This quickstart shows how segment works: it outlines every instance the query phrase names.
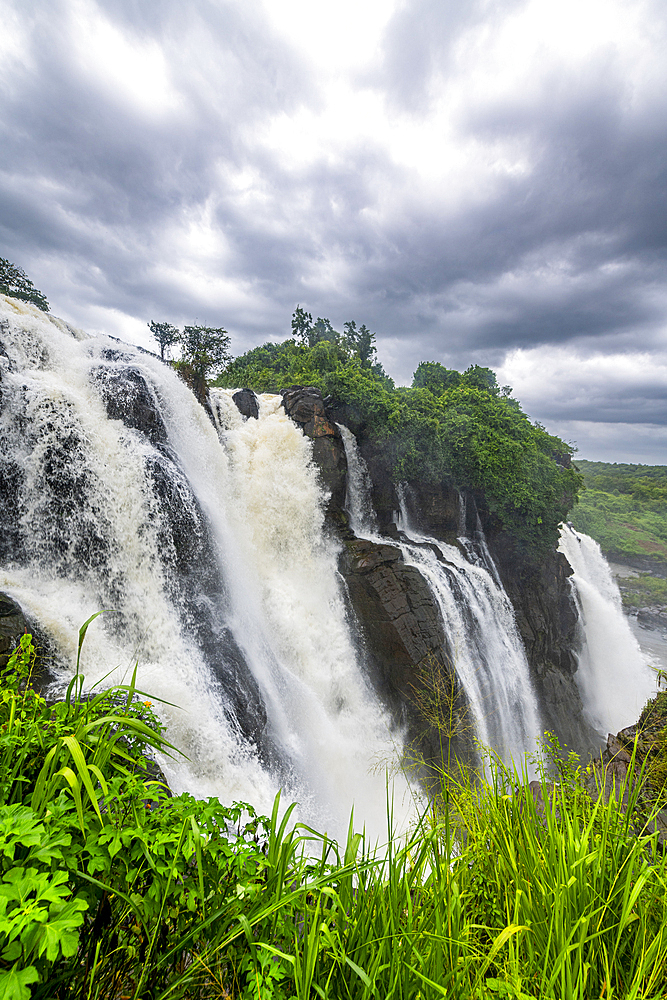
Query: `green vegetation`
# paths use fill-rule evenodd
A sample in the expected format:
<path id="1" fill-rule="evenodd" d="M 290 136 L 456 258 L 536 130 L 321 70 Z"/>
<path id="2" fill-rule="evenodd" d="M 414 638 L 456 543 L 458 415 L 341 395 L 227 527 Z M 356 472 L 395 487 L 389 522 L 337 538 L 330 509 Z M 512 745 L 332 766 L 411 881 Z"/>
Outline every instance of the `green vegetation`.
<path id="1" fill-rule="evenodd" d="M 147 325 L 160 348 L 160 355 L 162 360 L 165 361 L 165 352 L 169 353 L 169 349 L 180 341 L 181 334 L 178 328 L 167 322 L 162 322 L 150 321 Z"/>
<path id="2" fill-rule="evenodd" d="M 229 344 L 231 339 L 224 328 L 212 328 L 200 325 L 185 326 L 182 332 L 170 323 L 150 321 L 147 325 L 160 348 L 161 359 L 165 361 L 165 354 L 173 345 L 179 345 L 181 356 L 175 366 L 186 378 L 195 379 L 201 382 L 216 377 L 230 363 Z"/>
<path id="3" fill-rule="evenodd" d="M 82 1000 L 205 1000 L 369 1000 L 373 998 L 485 1000 L 490 997 L 582 1000 L 594 997 L 656 1000 L 667 992 L 667 855 L 659 850 L 649 814 L 642 819 L 631 765 L 627 810 L 619 808 L 620 795 L 595 802 L 585 793 L 578 761 L 560 762 L 560 783 L 543 786 L 543 808 L 517 776 L 494 762 L 492 782 L 475 785 L 443 776 L 441 792 L 407 836 L 375 849 L 351 826 L 344 848 L 300 824 L 289 828 L 290 809 L 280 820 L 278 800 L 271 818 L 257 816 L 249 806 L 173 797 L 150 774 L 147 753 L 158 746 L 169 749 L 154 715 L 131 684 L 83 700 L 78 674 L 63 701 L 49 706 L 28 685 L 34 650 L 27 635 L 3 672 L 0 699 L 0 999 L 75 998 Z"/>
<path id="4" fill-rule="evenodd" d="M 651 466 L 602 463 L 577 460 L 577 466 L 583 474 L 586 488 L 571 516 L 575 528 L 588 534 L 597 540 L 606 556 L 624 561 L 639 557 L 659 563 L 667 563 L 667 466 Z M 653 586 L 661 591 L 660 583 L 650 584 L 646 581 L 636 589 L 638 594 Z"/>
<path id="5" fill-rule="evenodd" d="M 374 357 L 366 328 L 348 321 L 345 334 L 337 333 L 326 318 L 316 321 L 297 307 L 293 320 L 295 338 L 281 344 L 265 343 L 231 362 L 215 384 L 224 388 L 248 387 L 260 392 L 275 392 L 294 385 L 315 386 L 335 404 L 350 408 L 364 440 L 381 451 L 395 481 L 409 480 L 446 481 L 481 494 L 490 511 L 519 542 L 537 555 L 557 542 L 558 528 L 575 501 L 581 478 L 569 465 L 570 447 L 527 419 L 508 387 L 499 388 L 492 370 L 475 365 L 460 374 L 431 361 L 418 366 L 412 388 L 396 388 Z"/>
<path id="6" fill-rule="evenodd" d="M 640 608 L 648 606 L 662 606 L 667 607 L 667 579 L 653 576 L 648 573 L 641 573 L 634 577 L 624 577 L 619 580 L 619 584 L 624 606 L 631 608 Z"/>
<path id="7" fill-rule="evenodd" d="M 0 258 L 0 293 L 29 302 L 45 312 L 49 312 L 49 306 L 45 295 L 36 288 L 23 270 L 6 259 Z"/>

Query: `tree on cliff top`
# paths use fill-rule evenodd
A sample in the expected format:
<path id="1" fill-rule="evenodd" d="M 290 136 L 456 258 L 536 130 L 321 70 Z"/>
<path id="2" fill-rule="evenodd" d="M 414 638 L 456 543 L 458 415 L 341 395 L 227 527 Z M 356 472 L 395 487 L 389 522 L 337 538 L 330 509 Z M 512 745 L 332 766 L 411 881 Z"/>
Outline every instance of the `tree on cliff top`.
<path id="1" fill-rule="evenodd" d="M 461 372 L 448 369 L 438 362 L 421 362 L 415 371 L 413 377 L 412 388 L 427 388 L 435 395 L 440 395 L 446 390 L 459 384 L 461 380 Z"/>
<path id="2" fill-rule="evenodd" d="M 150 321 L 147 325 L 160 347 L 161 359 L 165 361 L 165 350 L 180 341 L 181 337 L 180 331 L 174 326 L 166 322 L 160 322 Z"/>
<path id="3" fill-rule="evenodd" d="M 216 377 L 231 361 L 231 355 L 229 351 L 230 337 L 223 328 L 211 328 L 199 325 L 185 326 L 180 341 L 182 346 L 183 362 L 190 366 L 195 376 L 205 380 Z"/>
<path id="4" fill-rule="evenodd" d="M 32 303 L 44 312 L 49 312 L 49 304 L 44 294 L 36 288 L 23 270 L 6 259 L 0 258 L 0 292 L 8 296 Z"/>

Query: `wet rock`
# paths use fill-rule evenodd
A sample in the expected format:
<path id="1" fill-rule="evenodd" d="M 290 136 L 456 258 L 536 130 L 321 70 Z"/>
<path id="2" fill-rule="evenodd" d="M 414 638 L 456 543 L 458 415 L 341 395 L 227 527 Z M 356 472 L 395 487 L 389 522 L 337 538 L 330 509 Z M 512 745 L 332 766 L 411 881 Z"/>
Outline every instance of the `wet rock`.
<path id="1" fill-rule="evenodd" d="M 449 665 L 448 648 L 440 616 L 427 583 L 416 568 L 405 565 L 399 547 L 360 539 L 345 541 L 340 564 L 362 640 L 362 646 L 371 679 L 380 697 L 393 714 L 395 719 L 408 726 L 408 744 L 416 745 L 426 759 L 442 761 L 443 747 L 448 741 L 430 719 L 425 719 L 420 699 L 425 680 L 452 696 L 454 714 L 465 712 L 463 696 Z M 469 750 L 460 739 L 455 751 L 464 756 Z"/>
<path id="2" fill-rule="evenodd" d="M 18 644 L 22 635 L 27 631 L 31 631 L 28 623 L 19 605 L 5 593 L 0 593 L 0 669 L 5 667 L 11 654 Z"/>
<path id="3" fill-rule="evenodd" d="M 514 608 L 517 625 L 525 647 L 545 728 L 555 734 L 563 747 L 581 754 L 597 753 L 602 743 L 602 738 L 584 717 L 582 700 L 576 681 L 579 616 L 568 581 L 573 572 L 563 553 L 555 551 L 549 553 L 538 562 L 522 551 L 511 537 L 504 533 L 491 530 L 487 532 L 487 541 L 505 589 Z"/>
<path id="4" fill-rule="evenodd" d="M 325 406 L 320 389 L 312 387 L 295 386 L 281 390 L 283 405 L 288 416 L 303 427 L 313 419 L 315 415 L 325 419 Z"/>
<path id="5" fill-rule="evenodd" d="M 431 483 L 412 481 L 405 485 L 405 496 L 410 522 L 422 533 L 454 545 L 457 537 L 466 533 L 466 505 L 460 492 L 452 485 L 443 482 Z"/>
<path id="6" fill-rule="evenodd" d="M 232 399 L 240 413 L 247 418 L 259 419 L 259 405 L 257 397 L 253 390 L 245 388 L 233 394 Z"/>
<path id="7" fill-rule="evenodd" d="M 167 570 L 165 577 L 172 602 L 179 607 L 179 616 L 185 631 L 194 638 L 219 685 L 229 720 L 242 736 L 261 749 L 267 720 L 265 706 L 258 686 L 226 623 L 228 603 L 226 586 L 221 576 L 208 522 L 187 478 L 168 447 L 162 447 L 146 459 L 147 476 L 157 502 L 161 560 Z"/>
<path id="8" fill-rule="evenodd" d="M 231 708 L 229 715 L 230 721 L 240 732 L 242 736 L 256 747 L 266 756 L 270 756 L 271 748 L 265 746 L 265 734 L 267 722 L 267 714 L 259 687 L 246 662 L 244 656 L 229 629 L 224 626 L 216 637 L 215 647 L 207 651 L 209 662 Z"/>
<path id="9" fill-rule="evenodd" d="M 3 455 L 0 459 L 0 559 L 5 565 L 9 562 L 23 562 L 26 556 L 25 543 L 21 517 L 23 513 L 22 490 L 25 474 L 20 464 L 7 455 Z"/>
<path id="10" fill-rule="evenodd" d="M 342 438 L 336 425 L 328 418 L 323 398 L 320 390 L 313 387 L 300 387 L 296 386 L 281 391 L 284 409 L 288 415 L 313 442 L 313 460 L 319 468 L 322 481 L 329 492 L 329 498 L 326 511 L 329 524 L 341 529 L 347 527 L 347 518 L 344 511 L 347 469 L 347 462 Z"/>
<path id="11" fill-rule="evenodd" d="M 536 813 L 539 820 L 545 826 L 547 825 L 546 816 L 546 810 L 545 791 L 548 798 L 553 801 L 554 796 L 556 792 L 556 787 L 553 783 L 534 780 L 529 782 L 528 788 L 534 800 Z M 557 809 L 554 812 L 554 817 L 559 820 L 560 814 Z"/>
<path id="12" fill-rule="evenodd" d="M 661 607 L 647 607 L 640 609 L 636 615 L 637 621 L 642 627 L 649 629 L 663 630 L 667 629 L 667 611 Z"/>
<path id="13" fill-rule="evenodd" d="M 49 668 L 52 652 L 51 644 L 41 631 L 26 615 L 18 603 L 7 594 L 0 592 L 0 669 L 5 668 L 12 653 L 19 644 L 21 636 L 27 633 L 32 635 L 36 656 L 31 678 L 31 684 L 38 691 L 43 690 L 51 679 Z"/>
<path id="14" fill-rule="evenodd" d="M 109 419 L 120 419 L 127 427 L 139 430 L 154 444 L 167 442 L 167 433 L 154 392 L 139 369 L 130 366 L 113 368 L 101 366 L 90 374 L 105 404 Z"/>

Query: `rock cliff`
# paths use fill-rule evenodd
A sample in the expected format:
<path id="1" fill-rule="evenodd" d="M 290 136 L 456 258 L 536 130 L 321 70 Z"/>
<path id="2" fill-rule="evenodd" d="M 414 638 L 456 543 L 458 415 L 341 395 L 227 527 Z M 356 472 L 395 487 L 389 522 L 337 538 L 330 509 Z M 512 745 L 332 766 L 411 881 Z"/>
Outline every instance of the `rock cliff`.
<path id="1" fill-rule="evenodd" d="M 581 753 L 599 750 L 601 738 L 584 718 L 580 694 L 575 680 L 578 612 L 567 581 L 572 572 L 564 556 L 555 550 L 537 563 L 499 525 L 486 507 L 483 496 L 460 492 L 452 483 L 411 482 L 404 486 L 404 497 L 412 522 L 425 534 L 453 545 L 461 535 L 472 539 L 482 530 L 515 613 L 518 628 L 524 643 L 545 728 L 556 733 L 562 745 Z M 352 540 L 343 533 L 344 549 L 341 563 L 377 687 L 391 706 L 412 704 L 425 663 L 437 662 L 443 671 L 447 671 L 447 640 L 427 586 L 419 571 L 405 565 L 396 547 Z M 389 539 L 397 537 L 396 512 L 400 502 L 384 454 L 365 438 L 363 425 L 352 408 L 317 402 L 331 422 L 345 423 L 356 435 L 373 482 L 373 500 L 382 533 Z M 331 468 L 332 455 L 323 481 L 335 480 L 339 486 L 329 505 L 329 520 L 334 529 L 345 522 L 345 513 L 339 506 L 344 490 L 339 483 L 345 472 L 342 460 L 337 473 Z M 303 418 L 304 433 L 310 424 Z M 309 390 L 313 400 L 317 391 Z"/>

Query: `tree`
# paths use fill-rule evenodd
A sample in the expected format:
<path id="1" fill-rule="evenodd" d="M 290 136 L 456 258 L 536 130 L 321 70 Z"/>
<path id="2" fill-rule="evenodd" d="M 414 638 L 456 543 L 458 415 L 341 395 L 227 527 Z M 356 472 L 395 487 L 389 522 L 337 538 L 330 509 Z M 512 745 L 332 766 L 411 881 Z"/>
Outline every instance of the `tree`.
<path id="1" fill-rule="evenodd" d="M 291 326 L 294 338 L 311 348 L 321 341 L 328 341 L 337 345 L 340 341 L 340 334 L 332 326 L 328 319 L 320 317 L 313 324 L 312 315 L 297 305 L 292 317 Z"/>
<path id="2" fill-rule="evenodd" d="M 165 351 L 174 344 L 179 342 L 181 338 L 180 330 L 172 325 L 166 322 L 159 323 L 151 320 L 147 325 L 160 347 L 162 361 L 165 361 Z"/>
<path id="3" fill-rule="evenodd" d="M 0 257 L 0 292 L 8 296 L 13 297 L 32 303 L 44 312 L 49 312 L 49 304 L 44 294 L 36 288 L 21 268 Z"/>
<path id="4" fill-rule="evenodd" d="M 346 343 L 358 356 L 363 367 L 371 367 L 372 360 L 377 353 L 375 342 L 375 333 L 372 333 L 363 323 L 358 330 L 355 321 L 349 321 L 344 324 Z"/>
<path id="5" fill-rule="evenodd" d="M 291 326 L 294 338 L 310 346 L 310 337 L 313 325 L 312 320 L 312 315 L 297 305 L 292 317 Z"/>
<path id="6" fill-rule="evenodd" d="M 230 337 L 223 328 L 211 328 L 199 325 L 185 326 L 180 341 L 182 345 L 183 359 L 191 368 L 195 376 L 205 380 L 216 377 L 227 365 L 231 360 L 229 349 Z"/>
<path id="7" fill-rule="evenodd" d="M 332 326 L 329 320 L 325 318 L 318 317 L 312 329 L 310 337 L 310 346 L 312 347 L 323 341 L 327 341 L 334 344 L 338 344 L 340 340 L 340 335 Z"/>
<path id="8" fill-rule="evenodd" d="M 467 385 L 496 395 L 500 392 L 495 373 L 489 368 L 476 365 L 471 365 L 463 374 L 463 382 Z"/>
<path id="9" fill-rule="evenodd" d="M 461 380 L 461 375 L 458 371 L 448 369 L 438 362 L 421 362 L 414 373 L 412 385 L 415 388 L 427 388 L 435 395 L 440 395 L 446 390 L 459 384 Z"/>

